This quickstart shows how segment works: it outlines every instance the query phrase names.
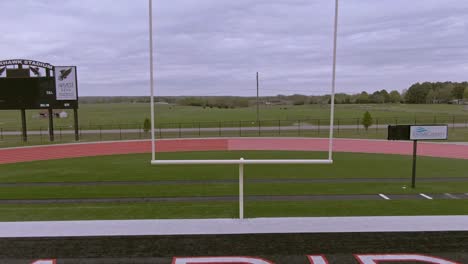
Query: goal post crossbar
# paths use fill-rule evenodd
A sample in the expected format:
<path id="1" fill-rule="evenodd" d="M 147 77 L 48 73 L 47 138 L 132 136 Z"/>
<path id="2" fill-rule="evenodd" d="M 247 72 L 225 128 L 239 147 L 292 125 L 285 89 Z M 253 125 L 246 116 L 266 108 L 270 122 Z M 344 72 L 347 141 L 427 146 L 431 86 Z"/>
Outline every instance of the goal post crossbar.
<path id="1" fill-rule="evenodd" d="M 322 159 L 259 159 L 255 160 L 243 159 L 237 159 L 227 160 L 229 159 L 224 160 L 220 159 L 221 160 L 152 160 L 151 163 L 153 165 L 193 165 L 198 164 L 203 165 L 230 165 L 253 164 L 332 164 L 334 160 Z"/>

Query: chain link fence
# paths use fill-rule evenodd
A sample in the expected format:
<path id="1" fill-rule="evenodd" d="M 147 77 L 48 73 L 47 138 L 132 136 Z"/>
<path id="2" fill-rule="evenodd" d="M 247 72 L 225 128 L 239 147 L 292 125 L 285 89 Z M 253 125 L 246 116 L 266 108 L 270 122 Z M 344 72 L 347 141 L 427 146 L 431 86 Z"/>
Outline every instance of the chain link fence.
<path id="1" fill-rule="evenodd" d="M 156 124 L 155 133 L 157 138 L 194 138 L 217 137 L 328 137 L 330 126 L 330 119 L 305 119 L 263 120 L 258 122 L 254 120 L 246 121 L 220 121 L 216 122 L 166 123 Z M 456 137 L 452 140 L 459 141 L 468 141 L 468 116 L 434 116 L 427 118 L 395 117 L 373 118 L 373 123 L 367 130 L 362 124 L 362 118 L 343 118 L 335 119 L 334 130 L 335 137 L 362 138 L 375 138 L 386 139 L 387 125 L 410 124 L 448 124 L 452 132 Z M 80 141 L 86 142 L 97 141 L 128 140 L 150 139 L 149 129 L 145 129 L 142 124 L 104 124 L 102 125 L 80 125 L 79 130 Z M 48 128 L 42 127 L 38 129 L 28 131 L 28 141 L 24 143 L 20 127 L 7 128 L 0 126 L 0 147 L 5 147 L 23 145 L 50 144 Z M 75 141 L 73 127 L 55 126 L 54 131 L 55 138 L 54 142 L 63 143 Z"/>

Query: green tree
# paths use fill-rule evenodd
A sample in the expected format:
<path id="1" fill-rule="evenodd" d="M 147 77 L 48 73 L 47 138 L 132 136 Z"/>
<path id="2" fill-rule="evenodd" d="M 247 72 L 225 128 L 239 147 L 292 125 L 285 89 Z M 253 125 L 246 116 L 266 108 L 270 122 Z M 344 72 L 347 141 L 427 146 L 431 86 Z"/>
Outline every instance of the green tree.
<path id="1" fill-rule="evenodd" d="M 432 104 L 437 103 L 438 92 L 435 92 L 437 91 L 431 89 L 427 95 L 426 98 L 426 103 Z"/>
<path id="2" fill-rule="evenodd" d="M 452 84 L 446 84 L 439 89 L 438 94 L 439 98 L 438 99 L 443 102 L 448 102 L 453 99 L 453 93 L 454 85 Z"/>
<path id="3" fill-rule="evenodd" d="M 356 103 L 361 104 L 369 103 L 369 94 L 367 92 L 363 91 L 362 93 L 357 96 Z"/>
<path id="4" fill-rule="evenodd" d="M 405 95 L 405 101 L 408 103 L 414 104 L 418 104 L 425 103 L 427 98 L 427 95 L 432 88 L 432 84 L 427 82 L 421 84 L 419 83 L 413 84 L 408 90 Z"/>
<path id="5" fill-rule="evenodd" d="M 149 118 L 145 118 L 143 125 L 144 132 L 147 133 L 150 131 L 151 127 L 151 123 Z"/>
<path id="6" fill-rule="evenodd" d="M 467 103 L 468 101 L 468 88 L 466 88 L 464 92 L 464 98 Z"/>
<path id="7" fill-rule="evenodd" d="M 385 103 L 385 98 L 383 94 L 379 91 L 374 92 L 371 96 L 370 94 L 369 99 L 371 103 L 375 103 L 379 104 L 381 103 Z"/>
<path id="8" fill-rule="evenodd" d="M 455 86 L 452 91 L 452 94 L 455 99 L 463 99 L 466 88 L 463 84 L 459 84 Z"/>
<path id="9" fill-rule="evenodd" d="M 380 91 L 380 95 L 384 98 L 384 103 L 389 103 L 390 101 L 390 94 L 384 89 Z"/>
<path id="10" fill-rule="evenodd" d="M 392 103 L 399 103 L 401 100 L 401 96 L 399 92 L 395 90 L 391 91 L 389 95 L 390 101 Z"/>
<path id="11" fill-rule="evenodd" d="M 364 114 L 362 121 L 363 127 L 364 125 L 366 132 L 371 125 L 372 127 L 373 122 L 373 119 L 370 113 L 368 112 L 370 111 L 366 111 Z"/>

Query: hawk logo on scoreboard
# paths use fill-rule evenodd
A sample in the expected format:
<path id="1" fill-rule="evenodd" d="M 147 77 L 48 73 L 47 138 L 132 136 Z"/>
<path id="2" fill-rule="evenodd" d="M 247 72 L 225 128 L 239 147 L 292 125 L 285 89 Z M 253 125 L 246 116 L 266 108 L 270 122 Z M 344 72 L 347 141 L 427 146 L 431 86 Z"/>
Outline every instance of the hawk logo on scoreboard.
<path id="1" fill-rule="evenodd" d="M 62 81 L 66 79 L 67 79 L 67 78 L 70 74 L 72 72 L 72 68 L 68 68 L 70 69 L 65 69 L 60 71 L 60 74 L 59 79 Z"/>
<path id="2" fill-rule="evenodd" d="M 33 73 L 34 75 L 39 76 L 40 76 L 39 67 L 30 67 L 30 69 Z"/>
<path id="3" fill-rule="evenodd" d="M 2 67 L 4 68 L 0 68 L 0 76 L 2 76 L 6 69 L 6 67 Z"/>

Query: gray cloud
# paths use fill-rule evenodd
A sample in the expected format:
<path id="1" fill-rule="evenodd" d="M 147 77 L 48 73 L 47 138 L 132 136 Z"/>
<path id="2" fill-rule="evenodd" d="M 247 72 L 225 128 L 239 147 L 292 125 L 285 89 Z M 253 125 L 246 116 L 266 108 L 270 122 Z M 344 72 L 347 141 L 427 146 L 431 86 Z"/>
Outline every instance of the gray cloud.
<path id="1" fill-rule="evenodd" d="M 255 71 L 261 72 L 262 94 L 287 94 L 298 93 L 319 94 L 328 93 L 330 85 L 334 0 L 183 0 L 161 1 L 154 0 L 155 68 L 157 93 L 161 95 L 255 95 Z M 3 24 L 0 45 L 0 59 L 15 58 L 29 58 L 61 65 L 73 64 L 78 66 L 81 95 L 148 95 L 148 12 L 146 0 L 91 0 L 69 1 L 47 0 L 0 1 Z M 468 25 L 468 2 L 461 0 L 423 0 L 417 1 L 395 0 L 341 0 L 337 86 L 341 92 L 358 92 L 362 90 L 393 89 L 401 90 L 418 81 L 465 81 L 468 68 Z"/>

